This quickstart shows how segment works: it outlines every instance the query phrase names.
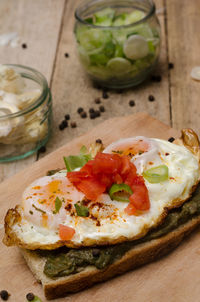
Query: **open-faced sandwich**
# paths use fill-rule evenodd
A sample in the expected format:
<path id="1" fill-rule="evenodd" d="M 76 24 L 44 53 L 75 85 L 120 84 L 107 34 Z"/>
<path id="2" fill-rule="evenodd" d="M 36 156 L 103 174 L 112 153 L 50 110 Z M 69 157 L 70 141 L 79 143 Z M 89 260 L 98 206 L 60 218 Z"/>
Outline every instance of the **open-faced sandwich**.
<path id="1" fill-rule="evenodd" d="M 57 298 L 71 292 L 76 292 L 97 282 L 105 280 L 158 258 L 177 246 L 183 238 L 200 223 L 200 189 L 198 185 L 200 180 L 200 152 L 198 136 L 190 129 L 184 129 L 181 138 L 173 142 L 139 136 L 131 138 L 122 139 L 111 144 L 104 149 L 100 139 L 87 151 L 86 147 L 82 147 L 79 155 L 71 155 L 64 158 L 66 170 L 54 171 L 36 180 L 24 191 L 21 204 L 8 211 L 5 220 L 5 232 L 4 243 L 8 246 L 16 245 L 20 247 L 25 259 L 36 278 L 42 283 L 47 299 Z"/>

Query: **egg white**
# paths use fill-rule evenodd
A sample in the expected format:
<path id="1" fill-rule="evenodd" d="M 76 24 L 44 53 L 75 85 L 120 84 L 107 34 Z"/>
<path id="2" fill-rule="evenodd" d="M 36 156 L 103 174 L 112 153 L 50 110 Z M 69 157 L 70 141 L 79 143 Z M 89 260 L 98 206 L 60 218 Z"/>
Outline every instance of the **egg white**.
<path id="1" fill-rule="evenodd" d="M 59 180 L 71 184 L 66 177 L 66 171 L 59 172 L 52 176 L 46 176 L 38 179 L 25 190 L 23 197 L 21 216 L 21 221 L 13 226 L 13 230 L 21 242 L 25 244 L 26 248 L 45 248 L 48 244 L 48 248 L 52 248 L 61 241 L 58 232 L 59 223 L 75 229 L 75 234 L 71 240 L 65 245 L 74 246 L 86 246 L 96 244 L 111 244 L 127 240 L 133 240 L 144 236 L 148 230 L 157 225 L 162 221 L 166 208 L 171 208 L 181 204 L 190 197 L 193 188 L 199 181 L 200 176 L 198 159 L 186 148 L 160 139 L 149 139 L 151 144 L 151 157 L 149 158 L 148 152 L 144 153 L 141 158 L 137 157 L 139 175 L 145 170 L 162 164 L 167 165 L 169 170 L 169 180 L 160 183 L 152 184 L 145 180 L 146 185 L 149 193 L 150 203 L 150 210 L 138 216 L 124 214 L 124 210 L 127 206 L 127 202 L 120 202 L 111 200 L 108 194 L 102 194 L 96 202 L 91 202 L 87 205 L 93 217 L 81 217 L 76 215 L 74 204 L 85 197 L 85 196 L 74 187 L 71 193 L 72 201 L 66 201 L 66 196 L 59 213 L 55 214 L 44 204 L 38 202 L 38 197 L 33 195 L 32 188 L 38 185 L 42 187 L 54 180 Z M 32 203 L 42 210 L 46 212 L 48 217 L 48 222 L 46 226 L 42 226 L 42 213 L 36 210 L 32 207 Z M 65 208 L 68 203 L 73 204 L 70 211 Z M 30 214 L 30 209 L 34 213 Z M 132 158 L 133 163 L 136 159 Z"/>

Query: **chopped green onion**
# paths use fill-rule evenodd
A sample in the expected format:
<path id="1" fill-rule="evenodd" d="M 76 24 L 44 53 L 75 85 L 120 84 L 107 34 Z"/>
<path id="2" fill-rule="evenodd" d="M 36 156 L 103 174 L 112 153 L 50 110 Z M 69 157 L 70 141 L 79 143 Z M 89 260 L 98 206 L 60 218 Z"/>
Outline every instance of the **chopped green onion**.
<path id="1" fill-rule="evenodd" d="M 84 21 L 90 24 L 93 24 L 93 18 L 88 18 L 84 19 Z"/>
<path id="2" fill-rule="evenodd" d="M 57 214 L 59 211 L 62 205 L 62 201 L 58 198 L 60 197 L 56 197 L 55 204 L 55 211 L 54 209 L 53 214 Z"/>
<path id="3" fill-rule="evenodd" d="M 42 300 L 37 296 L 36 295 L 32 301 L 33 302 L 42 302 Z"/>
<path id="4" fill-rule="evenodd" d="M 79 216 L 84 217 L 88 217 L 89 215 L 89 210 L 88 208 L 84 206 L 79 203 L 78 203 L 74 204 L 78 217 Z"/>
<path id="5" fill-rule="evenodd" d="M 85 145 L 83 145 L 80 150 L 80 154 L 83 155 L 84 155 L 88 153 L 88 151 Z"/>
<path id="6" fill-rule="evenodd" d="M 110 198 L 113 200 L 125 202 L 129 202 L 129 196 L 134 193 L 133 192 L 131 188 L 127 184 L 121 183 L 123 184 L 113 184 L 110 189 L 109 192 Z"/>
<path id="7" fill-rule="evenodd" d="M 75 156 L 73 155 L 67 156 L 69 157 L 64 157 L 65 166 L 66 166 L 68 172 L 70 172 L 78 168 L 80 168 L 85 165 L 88 161 L 92 159 L 92 158 L 91 154 L 86 154 L 88 151 L 86 147 L 84 146 L 82 146 L 80 150 L 80 155 Z"/>
<path id="8" fill-rule="evenodd" d="M 153 183 L 159 183 L 167 180 L 169 176 L 168 173 L 168 167 L 165 165 L 159 165 L 161 166 L 154 167 L 147 170 L 143 172 L 143 176 L 148 182 Z"/>

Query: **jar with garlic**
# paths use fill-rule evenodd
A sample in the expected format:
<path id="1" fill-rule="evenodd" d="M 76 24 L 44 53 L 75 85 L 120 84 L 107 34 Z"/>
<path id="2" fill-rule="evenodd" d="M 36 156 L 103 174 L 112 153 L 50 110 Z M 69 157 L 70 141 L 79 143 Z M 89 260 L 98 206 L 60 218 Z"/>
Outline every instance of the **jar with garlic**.
<path id="1" fill-rule="evenodd" d="M 0 65 L 0 162 L 4 162 L 27 157 L 38 150 L 41 146 L 45 145 L 48 140 L 50 134 L 51 124 L 52 107 L 51 94 L 46 80 L 42 74 L 35 70 L 24 66 L 16 65 Z"/>

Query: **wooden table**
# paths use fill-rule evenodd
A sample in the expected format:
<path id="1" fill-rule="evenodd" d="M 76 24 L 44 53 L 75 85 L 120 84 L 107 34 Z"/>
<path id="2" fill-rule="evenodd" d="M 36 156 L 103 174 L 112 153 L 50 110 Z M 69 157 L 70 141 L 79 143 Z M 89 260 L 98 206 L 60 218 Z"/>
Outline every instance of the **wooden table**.
<path id="1" fill-rule="evenodd" d="M 200 36 L 198 32 L 200 25 L 199 11 L 200 7 L 200 2 L 195 0 L 155 0 L 162 31 L 162 46 L 159 64 L 155 73 L 162 76 L 162 81 L 158 83 L 148 81 L 136 88 L 129 89 L 120 94 L 113 91 L 109 92 L 109 98 L 101 101 L 107 111 L 95 120 L 88 119 L 81 119 L 76 111 L 79 105 L 87 111 L 90 107 L 99 106 L 94 104 L 94 98 L 102 96 L 102 91 L 94 88 L 82 69 L 77 59 L 75 51 L 75 43 L 73 35 L 74 11 L 79 2 L 74 0 L 0 0 L 0 34 L 11 32 L 18 32 L 22 43 L 27 43 L 27 48 L 18 47 L 0 46 L 0 63 L 13 63 L 27 65 L 37 69 L 44 74 L 48 81 L 53 95 L 53 110 L 54 114 L 53 135 L 47 146 L 47 153 L 51 152 L 60 146 L 90 129 L 109 117 L 125 115 L 142 111 L 146 112 L 167 124 L 178 129 L 185 127 L 191 127 L 198 132 L 200 130 L 199 121 L 200 116 L 199 101 L 200 82 L 192 80 L 190 76 L 191 69 L 195 66 L 200 65 L 199 51 L 200 47 Z M 9 177 L 33 162 L 37 159 L 36 154 L 24 160 L 0 165 L 0 182 Z M 71 115 L 71 119 L 77 122 L 78 127 L 73 129 L 69 127 L 63 131 L 59 131 L 58 126 L 67 112 Z M 149 93 L 156 97 L 154 102 L 148 102 Z M 129 103 L 131 99 L 135 100 L 135 106 L 130 108 Z M 175 64 L 173 69 L 168 68 L 169 61 Z M 65 53 L 69 53 L 69 58 L 65 57 Z"/>

